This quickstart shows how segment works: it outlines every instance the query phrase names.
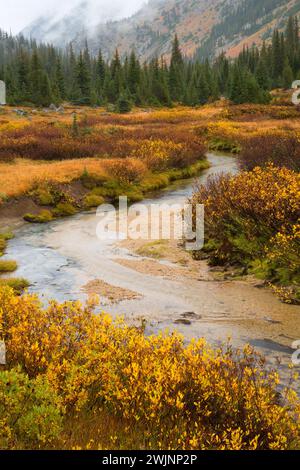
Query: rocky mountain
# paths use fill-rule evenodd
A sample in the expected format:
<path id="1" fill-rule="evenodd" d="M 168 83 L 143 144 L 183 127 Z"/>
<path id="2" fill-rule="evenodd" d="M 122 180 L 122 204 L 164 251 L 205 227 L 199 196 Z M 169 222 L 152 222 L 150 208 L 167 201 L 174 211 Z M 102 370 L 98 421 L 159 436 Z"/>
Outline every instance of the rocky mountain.
<path id="1" fill-rule="evenodd" d="M 61 18 L 42 17 L 30 25 L 23 31 L 24 35 L 33 37 L 38 40 L 51 42 L 57 45 L 63 45 L 71 41 L 76 48 L 82 48 L 87 40 L 91 51 L 95 54 L 100 47 L 106 57 L 111 57 L 116 47 L 122 55 L 134 49 L 142 59 L 147 60 L 156 55 L 165 55 L 168 59 L 172 37 L 177 33 L 184 53 L 187 57 L 199 56 L 204 57 L 214 56 L 224 49 L 229 56 L 236 56 L 244 45 L 259 44 L 265 39 L 269 39 L 275 27 L 284 27 L 288 15 L 300 13 L 300 0 L 150 0 L 135 14 L 128 18 L 117 21 L 104 21 L 103 14 L 94 14 L 94 24 L 90 25 L 87 13 L 89 9 L 89 0 L 85 0 L 78 5 L 65 16 Z"/>

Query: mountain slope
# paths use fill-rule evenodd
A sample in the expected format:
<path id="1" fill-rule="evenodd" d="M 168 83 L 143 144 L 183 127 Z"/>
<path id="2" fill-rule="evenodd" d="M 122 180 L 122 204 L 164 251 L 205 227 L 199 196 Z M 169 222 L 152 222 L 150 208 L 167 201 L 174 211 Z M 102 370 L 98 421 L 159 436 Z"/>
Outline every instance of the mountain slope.
<path id="1" fill-rule="evenodd" d="M 87 27 L 87 13 L 89 2 L 86 0 L 61 19 L 40 18 L 23 32 L 26 36 L 30 35 L 38 40 L 48 40 L 57 45 L 63 45 L 71 41 L 77 49 L 83 47 L 87 38 L 92 52 L 96 53 L 100 47 L 106 57 L 111 57 L 116 46 L 122 55 L 134 49 L 142 59 L 147 60 L 154 56 L 163 54 L 168 58 L 172 38 L 177 32 L 184 54 L 188 57 L 198 56 L 207 57 L 215 55 L 222 50 L 226 50 L 229 56 L 235 56 L 245 44 L 261 43 L 263 39 L 268 39 L 274 27 L 282 27 L 289 15 L 300 13 L 300 0 L 151 0 L 132 17 L 118 21 L 103 22 L 103 18 L 99 18 L 98 25 L 95 17 L 95 27 Z"/>

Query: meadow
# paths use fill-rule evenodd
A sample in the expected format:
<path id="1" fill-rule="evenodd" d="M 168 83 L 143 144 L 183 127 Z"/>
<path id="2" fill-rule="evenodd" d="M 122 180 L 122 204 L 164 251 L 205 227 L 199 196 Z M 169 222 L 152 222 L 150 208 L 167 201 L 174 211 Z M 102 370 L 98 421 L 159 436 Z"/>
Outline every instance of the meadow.
<path id="1" fill-rule="evenodd" d="M 178 113 L 144 113 L 138 112 L 132 115 L 108 115 L 104 112 L 96 111 L 87 108 L 76 112 L 71 108 L 63 115 L 58 116 L 37 114 L 24 117 L 16 116 L 10 111 L 0 119 L 0 195 L 2 201 L 27 195 L 41 185 L 43 193 L 45 186 L 70 185 L 79 181 L 84 189 L 102 188 L 101 196 L 115 197 L 121 192 L 139 200 L 145 192 L 165 186 L 175 179 L 194 175 L 206 166 L 205 157 L 206 146 L 204 140 L 195 134 L 190 124 L 190 117 L 186 110 Z M 90 196 L 100 195 L 92 193 Z M 82 202 L 79 197 L 78 204 Z"/>
<path id="2" fill-rule="evenodd" d="M 296 377 L 291 370 L 291 386 L 280 390 L 278 373 L 266 370 L 265 361 L 248 346 L 239 351 L 226 344 L 216 350 L 201 340 L 187 344 L 179 334 L 145 335 L 143 323 L 140 327 L 127 326 L 122 319 L 113 320 L 107 314 L 93 315 L 98 300 L 91 298 L 87 305 L 51 302 L 48 308 L 43 306 L 37 296 L 21 293 L 28 285 L 24 279 L 5 278 L 0 276 L 0 337 L 7 347 L 7 366 L 0 368 L 0 448 L 9 449 L 71 449 L 263 449 L 294 449 L 300 446 L 300 404 L 291 387 Z M 14 207 L 20 207 L 19 216 L 29 222 L 43 223 L 95 207 L 105 201 L 115 201 L 118 196 L 127 194 L 130 201 L 141 201 L 148 192 L 168 186 L 173 180 L 195 176 L 208 166 L 205 154 L 209 150 L 236 153 L 241 172 L 235 176 L 221 176 L 209 179 L 206 185 L 195 187 L 193 202 L 205 204 L 206 237 L 204 250 L 193 255 L 196 259 L 205 258 L 210 265 L 234 268 L 237 276 L 250 275 L 258 277 L 269 283 L 284 302 L 299 303 L 300 230 L 299 219 L 300 196 L 299 163 L 300 122 L 298 108 L 283 104 L 232 106 L 223 100 L 215 104 L 193 109 L 179 107 L 171 109 L 137 110 L 126 115 L 115 114 L 99 109 L 66 107 L 63 114 L 28 109 L 22 117 L 8 107 L 0 116 L 0 219 Z M 0 260 L 0 272 L 8 276 L 18 268 L 14 260 Z M 4 252 L 13 233 L 1 233 L 0 238 L 0 257 Z M 24 213 L 24 200 L 30 209 Z"/>

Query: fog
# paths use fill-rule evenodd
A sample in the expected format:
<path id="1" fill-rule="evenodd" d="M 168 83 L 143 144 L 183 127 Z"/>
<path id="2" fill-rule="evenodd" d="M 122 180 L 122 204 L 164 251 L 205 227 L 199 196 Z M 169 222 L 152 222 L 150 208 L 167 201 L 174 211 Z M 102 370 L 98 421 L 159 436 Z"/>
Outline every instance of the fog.
<path id="1" fill-rule="evenodd" d="M 118 20 L 130 16 L 136 12 L 144 4 L 148 2 L 144 0 L 53 0 L 25 0 L 11 0 L 7 2 L 0 0 L 0 28 L 9 32 L 11 30 L 14 35 L 19 32 L 40 16 L 46 14 L 52 19 L 58 19 L 79 5 L 85 3 L 85 21 L 87 26 L 92 26 L 101 22 L 105 22 L 109 20 Z"/>

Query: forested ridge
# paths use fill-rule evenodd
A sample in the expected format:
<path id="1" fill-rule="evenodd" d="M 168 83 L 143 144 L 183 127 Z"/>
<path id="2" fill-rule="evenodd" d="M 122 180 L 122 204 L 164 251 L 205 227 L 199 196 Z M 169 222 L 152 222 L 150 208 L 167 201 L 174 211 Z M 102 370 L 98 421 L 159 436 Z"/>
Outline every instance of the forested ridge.
<path id="1" fill-rule="evenodd" d="M 290 88 L 292 81 L 300 76 L 300 54 L 299 27 L 297 17 L 290 17 L 284 32 L 275 29 L 271 44 L 264 43 L 260 49 L 255 46 L 244 49 L 236 59 L 230 60 L 222 53 L 213 63 L 206 60 L 185 60 L 176 35 L 174 39 L 170 64 L 162 58 L 153 58 L 149 63 L 142 63 L 133 51 L 129 56 L 120 57 L 118 50 L 110 61 L 105 61 L 100 50 L 96 58 L 91 54 L 87 43 L 83 51 L 76 53 L 70 44 L 64 51 L 49 44 L 39 44 L 22 36 L 14 37 L 0 30 L 0 78 L 7 83 L 8 104 L 32 104 L 36 106 L 47 106 L 52 102 L 56 104 L 68 101 L 77 105 L 101 105 L 110 103 L 116 105 L 120 111 L 128 111 L 132 105 L 143 106 L 170 106 L 174 103 L 180 103 L 190 106 L 200 105 L 224 96 L 236 103 L 267 103 L 270 99 L 269 91 L 277 87 Z"/>

